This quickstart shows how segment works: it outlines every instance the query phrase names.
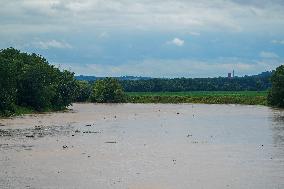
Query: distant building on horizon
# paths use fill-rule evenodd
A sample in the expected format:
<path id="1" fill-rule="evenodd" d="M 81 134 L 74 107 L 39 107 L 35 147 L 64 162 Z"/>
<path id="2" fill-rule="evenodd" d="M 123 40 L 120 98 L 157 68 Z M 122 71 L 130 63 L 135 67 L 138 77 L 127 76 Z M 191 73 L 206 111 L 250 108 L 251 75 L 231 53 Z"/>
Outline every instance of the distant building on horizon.
<path id="1" fill-rule="evenodd" d="M 229 71 L 228 76 L 228 78 L 232 78 L 232 75 Z"/>
<path id="2" fill-rule="evenodd" d="M 233 69 L 232 73 L 230 72 L 229 72 L 227 77 L 230 78 L 234 78 L 235 76 L 235 71 Z"/>

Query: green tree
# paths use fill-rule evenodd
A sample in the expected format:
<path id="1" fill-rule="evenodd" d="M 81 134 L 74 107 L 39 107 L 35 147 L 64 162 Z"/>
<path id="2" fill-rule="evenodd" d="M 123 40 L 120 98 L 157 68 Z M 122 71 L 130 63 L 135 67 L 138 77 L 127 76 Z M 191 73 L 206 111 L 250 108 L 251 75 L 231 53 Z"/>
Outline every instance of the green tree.
<path id="1" fill-rule="evenodd" d="M 34 63 L 32 64 L 26 64 L 23 68 L 21 75 L 20 73 L 20 78 L 18 86 L 18 104 L 22 106 L 26 106 L 31 107 L 38 111 L 43 111 L 47 109 L 51 109 L 52 107 L 51 100 L 55 94 L 55 90 L 53 86 L 54 78 L 51 73 L 52 72 L 52 68 L 51 68 L 47 65 L 40 63 Z"/>
<path id="2" fill-rule="evenodd" d="M 13 48 L 8 48 L 6 49 L 0 50 L 0 115 L 10 115 L 16 113 L 19 106 L 25 107 L 39 111 L 52 110 L 60 110 L 71 104 L 75 98 L 77 85 L 74 77 L 74 73 L 65 70 L 61 71 L 48 63 L 46 59 L 40 55 L 34 54 L 23 53 Z"/>
<path id="3" fill-rule="evenodd" d="M 0 56 L 0 116 L 8 116 L 12 114 L 13 114 L 15 106 L 17 89 L 16 87 L 15 72 L 14 74 L 15 69 L 12 64 L 9 64 L 7 60 L 4 58 Z"/>
<path id="4" fill-rule="evenodd" d="M 91 100 L 92 102 L 105 103 L 116 103 L 125 102 L 125 95 L 122 88 L 120 84 L 117 79 L 111 78 L 106 78 L 102 80 L 97 80 L 94 85 L 93 94 L 92 92 Z"/>
<path id="5" fill-rule="evenodd" d="M 76 97 L 75 101 L 78 102 L 85 102 L 89 100 L 92 93 L 92 86 L 86 81 L 77 81 L 77 90 Z"/>
<path id="6" fill-rule="evenodd" d="M 271 78 L 272 86 L 268 96 L 268 104 L 272 106 L 279 107 L 284 107 L 284 65 L 280 65 L 273 74 Z"/>
<path id="7" fill-rule="evenodd" d="M 66 70 L 65 70 L 61 72 L 58 72 L 57 76 L 57 80 L 55 84 L 55 94 L 51 102 L 52 102 L 52 105 L 53 109 L 58 110 L 62 109 L 67 106 L 71 105 L 71 104 L 74 100 L 76 97 L 76 90 L 77 86 L 76 81 L 74 77 L 74 73 L 72 73 Z"/>

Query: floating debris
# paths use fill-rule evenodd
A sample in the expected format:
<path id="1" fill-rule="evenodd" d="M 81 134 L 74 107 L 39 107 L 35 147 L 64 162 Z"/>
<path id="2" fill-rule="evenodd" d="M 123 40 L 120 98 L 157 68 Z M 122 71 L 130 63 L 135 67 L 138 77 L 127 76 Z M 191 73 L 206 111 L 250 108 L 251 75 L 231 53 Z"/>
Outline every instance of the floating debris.
<path id="1" fill-rule="evenodd" d="M 0 136 L 12 136 L 10 132 L 8 131 L 10 130 L 1 130 L 0 128 Z"/>
<path id="2" fill-rule="evenodd" d="M 96 134 L 97 133 L 102 133 L 98 131 L 83 131 L 83 133 L 87 133 L 91 134 L 92 133 Z"/>
<path id="3" fill-rule="evenodd" d="M 61 146 L 64 148 L 62 149 L 67 149 L 69 147 L 66 145 Z"/>
<path id="4" fill-rule="evenodd" d="M 115 141 L 106 141 L 108 142 L 104 142 L 107 143 L 114 144 L 118 142 Z"/>
<path id="5" fill-rule="evenodd" d="M 32 135 L 26 135 L 26 137 L 30 138 L 34 138 L 36 136 Z"/>
<path id="6" fill-rule="evenodd" d="M 64 135 L 70 135 L 68 134 L 72 131 L 72 127 L 60 126 L 33 126 L 35 127 L 20 129 L 0 129 L 0 136 L 7 137 L 28 138 L 32 138 L 49 136 Z"/>
<path id="7" fill-rule="evenodd" d="M 35 126 L 35 128 L 34 126 L 35 130 L 40 130 L 44 127 L 42 126 Z"/>

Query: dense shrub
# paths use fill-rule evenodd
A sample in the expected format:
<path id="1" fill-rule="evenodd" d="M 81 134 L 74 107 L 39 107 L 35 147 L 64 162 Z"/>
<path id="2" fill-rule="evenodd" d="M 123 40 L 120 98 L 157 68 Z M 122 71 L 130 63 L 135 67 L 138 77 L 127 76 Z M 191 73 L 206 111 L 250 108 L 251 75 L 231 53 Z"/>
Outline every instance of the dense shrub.
<path id="1" fill-rule="evenodd" d="M 76 82 L 74 78 L 74 73 L 66 71 L 61 71 L 48 63 L 48 61 L 40 55 L 23 53 L 13 48 L 9 48 L 0 51 L 0 114 L 4 116 L 13 114 L 18 110 L 14 108 L 21 106 L 33 109 L 37 111 L 52 110 L 60 110 L 71 104 L 75 96 Z"/>
<path id="2" fill-rule="evenodd" d="M 16 94 L 17 92 L 15 75 L 14 70 L 15 70 L 13 66 L 14 65 L 8 64 L 7 60 L 0 56 L 0 116 L 2 115 L 7 116 L 13 114 L 14 110 L 14 103 L 16 100 Z"/>
<path id="3" fill-rule="evenodd" d="M 92 102 L 105 103 L 116 103 L 125 102 L 125 95 L 122 88 L 120 84 L 117 79 L 111 78 L 106 78 L 102 80 L 98 80 L 95 82 L 93 92 L 91 98 Z"/>
<path id="4" fill-rule="evenodd" d="M 268 97 L 268 101 L 269 105 L 277 107 L 284 107 L 284 65 L 282 65 L 278 67 L 274 73 L 271 78 L 272 86 L 272 87 L 269 93 Z"/>
<path id="5" fill-rule="evenodd" d="M 90 84 L 86 81 L 77 81 L 77 92 L 75 101 L 78 102 L 85 102 L 89 100 L 92 93 L 92 88 L 91 84 Z"/>

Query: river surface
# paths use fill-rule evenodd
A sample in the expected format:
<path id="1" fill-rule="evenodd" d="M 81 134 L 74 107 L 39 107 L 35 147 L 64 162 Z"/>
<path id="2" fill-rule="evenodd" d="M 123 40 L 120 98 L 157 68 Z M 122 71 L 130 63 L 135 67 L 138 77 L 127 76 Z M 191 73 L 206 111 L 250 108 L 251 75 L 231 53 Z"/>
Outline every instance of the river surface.
<path id="1" fill-rule="evenodd" d="M 0 119 L 0 188 L 51 189 L 95 188 L 100 189 L 116 188 L 131 189 L 220 189 L 224 188 L 243 189 L 284 189 L 284 111 L 261 106 L 224 105 L 184 104 L 74 104 L 68 112 L 31 115 L 22 116 L 10 119 Z"/>

